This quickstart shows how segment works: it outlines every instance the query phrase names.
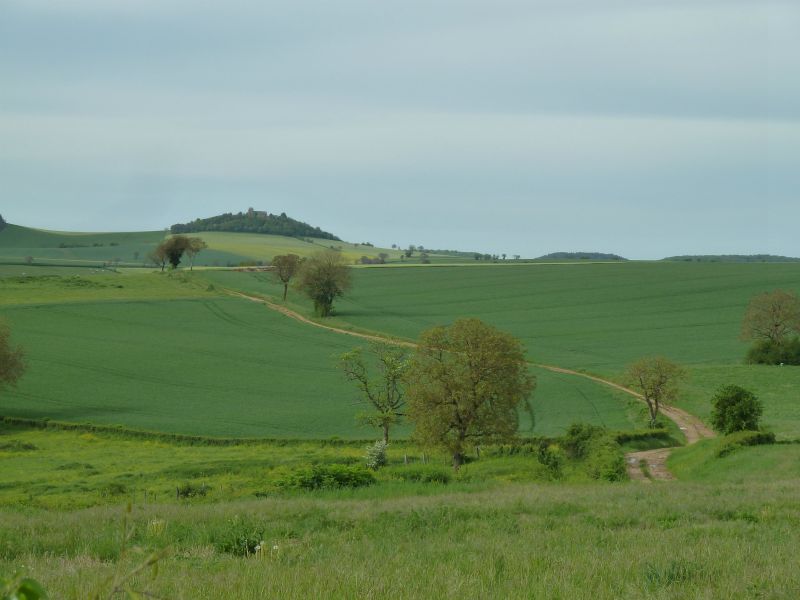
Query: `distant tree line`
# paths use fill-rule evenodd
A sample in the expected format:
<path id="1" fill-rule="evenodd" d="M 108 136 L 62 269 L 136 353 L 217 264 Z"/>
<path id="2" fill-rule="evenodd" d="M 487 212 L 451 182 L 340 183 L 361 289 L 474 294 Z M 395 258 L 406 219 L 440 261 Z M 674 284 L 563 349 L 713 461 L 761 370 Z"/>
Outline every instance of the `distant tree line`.
<path id="1" fill-rule="evenodd" d="M 613 260 L 624 261 L 629 260 L 624 257 L 615 254 L 596 252 L 555 252 L 539 257 L 540 261 L 541 259 L 574 260 Z"/>
<path id="2" fill-rule="evenodd" d="M 800 262 L 800 258 L 765 254 L 757 254 L 753 255 L 684 255 L 668 257 L 663 259 L 664 261 L 687 262 L 732 262 L 741 263 L 764 262 Z"/>
<path id="3" fill-rule="evenodd" d="M 210 232 L 215 231 L 280 235 L 290 237 L 310 237 L 341 241 L 337 236 L 303 222 L 290 218 L 284 213 L 276 215 L 250 209 L 247 213 L 228 213 L 204 219 L 197 219 L 192 222 L 184 224 L 176 224 L 171 227 L 171 234 L 182 234 L 198 232 Z"/>

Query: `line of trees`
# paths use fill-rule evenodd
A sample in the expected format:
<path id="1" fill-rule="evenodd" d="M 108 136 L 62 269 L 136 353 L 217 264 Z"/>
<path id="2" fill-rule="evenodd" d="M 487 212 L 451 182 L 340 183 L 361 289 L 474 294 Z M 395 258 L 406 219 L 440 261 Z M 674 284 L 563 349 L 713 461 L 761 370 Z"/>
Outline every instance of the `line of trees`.
<path id="1" fill-rule="evenodd" d="M 198 237 L 188 237 L 181 235 L 175 235 L 165 240 L 149 253 L 148 258 L 149 261 L 159 267 L 164 271 L 168 263 L 175 270 L 180 264 L 185 254 L 190 258 L 190 270 L 193 270 L 194 263 L 197 256 L 200 252 L 208 247 L 206 242 L 202 239 Z"/>

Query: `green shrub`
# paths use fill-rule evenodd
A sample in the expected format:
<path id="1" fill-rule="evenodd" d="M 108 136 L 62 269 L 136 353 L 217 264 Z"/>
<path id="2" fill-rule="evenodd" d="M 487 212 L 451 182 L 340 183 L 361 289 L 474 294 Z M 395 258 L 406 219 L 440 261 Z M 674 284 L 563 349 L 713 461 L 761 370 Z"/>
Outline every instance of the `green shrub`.
<path id="1" fill-rule="evenodd" d="M 0 450 L 7 451 L 14 451 L 18 452 L 25 451 L 33 451 L 38 449 L 37 446 L 31 443 L 19 441 L 20 440 L 13 440 L 5 443 L 0 443 Z"/>
<path id="2" fill-rule="evenodd" d="M 366 467 L 372 470 L 376 470 L 386 465 L 388 461 L 386 452 L 388 444 L 384 440 L 380 440 L 367 448 L 366 455 Z"/>
<path id="3" fill-rule="evenodd" d="M 586 469 L 591 478 L 615 482 L 627 479 L 627 472 L 624 455 L 620 446 L 610 434 L 603 435 L 593 438 L 587 449 Z"/>
<path id="4" fill-rule="evenodd" d="M 375 479 L 371 472 L 361 466 L 353 466 L 338 464 L 330 465 L 315 465 L 299 468 L 287 474 L 275 482 L 278 487 L 284 489 L 313 490 L 348 488 L 358 488 L 373 484 Z"/>
<path id="5" fill-rule="evenodd" d="M 237 515 L 228 521 L 221 532 L 215 532 L 213 543 L 217 551 L 238 556 L 248 556 L 257 553 L 262 547 L 267 527 L 262 523 L 245 519 Z"/>
<path id="6" fill-rule="evenodd" d="M 177 488 L 177 496 L 180 498 L 184 498 L 205 497 L 211 488 L 205 484 L 197 485 L 190 483 L 185 483 Z"/>
<path id="7" fill-rule="evenodd" d="M 800 337 L 796 337 L 781 344 L 776 343 L 770 340 L 762 340 L 755 343 L 748 351 L 746 360 L 750 364 L 759 364 L 776 365 L 780 364 L 791 365 L 800 365 Z"/>
<path id="8" fill-rule="evenodd" d="M 537 453 L 537 461 L 544 466 L 548 476 L 552 479 L 560 479 L 562 476 L 562 469 L 565 458 L 564 453 L 558 445 L 542 442 Z"/>
<path id="9" fill-rule="evenodd" d="M 566 453 L 570 458 L 577 459 L 585 458 L 593 439 L 603 434 L 604 430 L 602 427 L 579 423 L 571 424 L 563 437 L 563 447 Z"/>
<path id="10" fill-rule="evenodd" d="M 392 475 L 397 478 L 405 481 L 427 483 L 433 483 L 446 484 L 451 481 L 451 470 L 432 465 L 416 464 L 399 467 L 392 470 Z"/>
<path id="11" fill-rule="evenodd" d="M 720 388 L 712 399 L 713 407 L 711 417 L 712 426 L 719 433 L 728 434 L 740 431 L 755 431 L 759 429 L 759 421 L 763 413 L 763 405 L 754 394 L 750 391 L 735 385 L 727 385 Z"/>
<path id="12" fill-rule="evenodd" d="M 738 449 L 746 446 L 767 445 L 775 443 L 775 433 L 758 431 L 740 431 L 728 435 L 724 438 L 716 453 L 717 457 L 721 458 L 726 456 Z"/>

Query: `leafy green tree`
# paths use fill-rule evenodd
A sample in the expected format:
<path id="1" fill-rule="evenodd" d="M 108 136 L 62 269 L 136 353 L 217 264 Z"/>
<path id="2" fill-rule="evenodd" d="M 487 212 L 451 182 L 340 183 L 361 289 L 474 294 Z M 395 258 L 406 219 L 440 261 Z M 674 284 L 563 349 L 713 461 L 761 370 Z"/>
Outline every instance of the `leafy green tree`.
<path id="1" fill-rule="evenodd" d="M 193 270 L 193 266 L 196 256 L 203 250 L 207 249 L 208 247 L 207 243 L 202 238 L 196 237 L 192 237 L 188 239 L 185 250 L 190 259 L 190 270 Z"/>
<path id="2" fill-rule="evenodd" d="M 650 426 L 655 428 L 661 405 L 671 402 L 677 397 L 680 383 L 686 376 L 685 370 L 674 362 L 660 356 L 643 358 L 632 364 L 627 368 L 626 380 L 629 385 L 641 393 L 648 407 L 650 415 Z"/>
<path id="3" fill-rule="evenodd" d="M 289 254 L 285 255 L 279 255 L 274 257 L 271 262 L 274 277 L 284 285 L 283 300 L 285 301 L 287 297 L 289 284 L 294 277 L 299 271 L 302 263 L 302 258 L 295 254 Z"/>
<path id="4" fill-rule="evenodd" d="M 414 437 L 423 444 L 441 447 L 451 454 L 454 469 L 459 469 L 463 462 L 465 450 L 474 445 L 507 441 L 515 437 L 519 427 L 519 407 L 529 408 L 528 399 L 535 388 L 535 378 L 530 375 L 521 342 L 512 336 L 474 318 L 458 320 L 449 327 L 442 326 L 423 331 L 409 371 L 408 404 L 409 419 L 415 424 Z"/>
<path id="5" fill-rule="evenodd" d="M 737 385 L 725 385 L 718 390 L 712 400 L 713 407 L 711 417 L 712 427 L 721 434 L 728 434 L 740 431 L 757 431 L 759 427 L 759 422 L 763 412 L 763 405 L 754 393 Z"/>
<path id="6" fill-rule="evenodd" d="M 11 342 L 11 333 L 10 329 L 6 323 L 0 321 L 0 390 L 10 386 L 15 386 L 24 373 L 26 367 L 24 359 L 24 352 L 22 348 L 18 346 L 13 346 Z"/>
<path id="7" fill-rule="evenodd" d="M 405 399 L 404 383 L 409 364 L 408 353 L 404 348 L 380 342 L 373 342 L 369 347 L 370 361 L 377 367 L 377 374 L 371 374 L 368 362 L 360 348 L 343 354 L 340 359 L 340 366 L 348 380 L 354 382 L 361 393 L 360 403 L 367 405 L 368 409 L 357 417 L 361 422 L 382 429 L 383 442 L 388 444 L 390 427 L 400 421 L 404 415 Z"/>
<path id="8" fill-rule="evenodd" d="M 297 287 L 301 290 L 313 301 L 317 316 L 327 317 L 332 314 L 334 300 L 350 289 L 352 284 L 351 273 L 346 260 L 341 253 L 331 250 L 327 250 L 314 254 L 305 260 L 298 276 Z"/>

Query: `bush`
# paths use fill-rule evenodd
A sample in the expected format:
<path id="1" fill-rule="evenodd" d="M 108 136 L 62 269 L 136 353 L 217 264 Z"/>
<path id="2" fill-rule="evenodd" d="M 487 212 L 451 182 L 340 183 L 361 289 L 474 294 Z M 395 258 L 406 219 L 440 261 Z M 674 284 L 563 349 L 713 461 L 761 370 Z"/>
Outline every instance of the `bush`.
<path id="1" fill-rule="evenodd" d="M 177 496 L 180 498 L 184 498 L 205 497 L 211 488 L 204 484 L 198 486 L 191 483 L 185 483 L 177 488 Z"/>
<path id="2" fill-rule="evenodd" d="M 796 337 L 782 344 L 778 344 L 769 340 L 762 340 L 755 343 L 748 351 L 746 360 L 750 364 L 757 364 L 776 365 L 780 364 L 791 365 L 800 365 L 800 338 Z"/>
<path id="3" fill-rule="evenodd" d="M 258 552 L 261 548 L 266 531 L 265 524 L 241 518 L 237 515 L 228 521 L 224 530 L 220 535 L 215 535 L 214 546 L 218 551 L 236 556 L 249 556 Z"/>
<path id="4" fill-rule="evenodd" d="M 564 460 L 564 452 L 557 445 L 553 445 L 546 442 L 542 442 L 537 453 L 537 461 L 544 466 L 548 475 L 552 479 L 560 479 L 562 475 L 562 468 Z"/>
<path id="5" fill-rule="evenodd" d="M 593 438 L 587 449 L 587 457 L 586 466 L 589 476 L 595 479 L 615 482 L 627 479 L 627 472 L 624 455 L 620 446 L 610 434 L 603 435 Z"/>
<path id="6" fill-rule="evenodd" d="M 372 470 L 376 470 L 386 465 L 388 463 L 386 452 L 388 444 L 384 440 L 380 440 L 367 448 L 366 455 L 366 467 Z"/>
<path id="7" fill-rule="evenodd" d="M 375 481 L 374 475 L 362 466 L 351 466 L 338 464 L 330 465 L 315 465 L 299 468 L 289 473 L 275 483 L 279 488 L 286 489 L 312 490 L 350 488 L 357 488 L 372 485 Z"/>
<path id="8" fill-rule="evenodd" d="M 711 417 L 712 426 L 719 433 L 728 434 L 740 431 L 755 431 L 759 429 L 759 421 L 763 413 L 763 405 L 752 392 L 735 385 L 728 385 L 720 388 L 712 399 L 713 407 Z"/>
<path id="9" fill-rule="evenodd" d="M 569 426 L 563 438 L 563 446 L 566 453 L 570 458 L 579 459 L 586 457 L 589 448 L 593 439 L 603 434 L 604 428 L 587 424 L 576 423 Z"/>
<path id="10" fill-rule="evenodd" d="M 403 481 L 446 484 L 451 481 L 451 470 L 430 465 L 421 465 L 408 465 L 394 469 L 392 473 L 395 477 Z"/>
<path id="11" fill-rule="evenodd" d="M 718 458 L 724 457 L 743 447 L 761 445 L 767 445 L 775 443 L 775 437 L 774 433 L 757 431 L 740 431 L 726 436 L 722 441 L 722 443 L 718 449 L 716 454 Z"/>

